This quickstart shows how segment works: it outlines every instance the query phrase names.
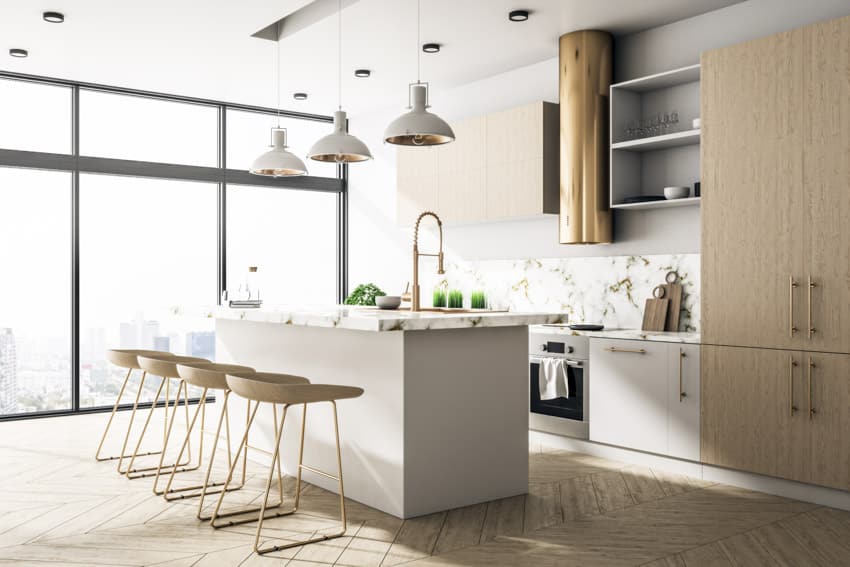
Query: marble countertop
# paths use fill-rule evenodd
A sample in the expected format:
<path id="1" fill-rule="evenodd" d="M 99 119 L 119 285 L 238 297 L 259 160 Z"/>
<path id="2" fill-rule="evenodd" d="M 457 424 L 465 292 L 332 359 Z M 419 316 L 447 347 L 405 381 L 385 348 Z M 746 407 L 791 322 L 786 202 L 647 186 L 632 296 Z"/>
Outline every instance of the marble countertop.
<path id="1" fill-rule="evenodd" d="M 665 332 L 645 331 L 638 329 L 604 329 L 600 331 L 578 331 L 563 327 L 552 327 L 544 325 L 534 325 L 530 330 L 537 333 L 560 334 L 598 338 L 629 340 L 638 340 L 690 344 L 700 344 L 700 334 L 696 332 Z"/>
<path id="2" fill-rule="evenodd" d="M 377 309 L 373 308 L 335 305 L 326 307 L 302 307 L 268 306 L 252 309 L 237 309 L 221 306 L 190 306 L 176 307 L 171 311 L 176 315 L 233 320 L 274 323 L 296 326 L 336 328 L 365 331 L 410 331 L 488 327 L 519 326 L 558 323 L 566 320 L 566 314 L 547 312 L 495 312 L 481 311 L 462 313 L 415 312 Z"/>

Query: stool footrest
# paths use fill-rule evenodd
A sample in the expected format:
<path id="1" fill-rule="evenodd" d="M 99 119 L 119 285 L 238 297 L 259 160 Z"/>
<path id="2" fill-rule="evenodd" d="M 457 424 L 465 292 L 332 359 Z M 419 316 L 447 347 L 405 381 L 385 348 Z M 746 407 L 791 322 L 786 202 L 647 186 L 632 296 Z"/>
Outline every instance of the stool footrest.
<path id="1" fill-rule="evenodd" d="M 126 455 L 119 455 L 107 457 L 96 457 L 96 461 L 100 462 L 107 461 L 132 458 L 134 454 L 128 454 Z M 144 453 L 137 453 L 137 457 L 155 455 L 162 453 L 159 451 L 151 451 Z"/>
<path id="2" fill-rule="evenodd" d="M 339 477 L 332 475 L 328 473 L 307 465 L 301 464 L 300 463 L 299 468 L 307 470 L 333 480 L 340 481 Z"/>
<path id="3" fill-rule="evenodd" d="M 260 521 L 258 515 L 254 517 L 232 520 L 220 523 L 211 523 L 211 526 L 216 529 Z M 250 513 L 258 512 L 261 510 L 260 506 L 239 511 L 222 514 L 218 514 L 215 518 L 230 517 Z M 263 516 L 263 520 L 287 516 L 296 512 L 295 508 L 287 511 L 268 513 Z M 282 503 L 278 503 L 274 508 L 282 505 Z M 270 509 L 267 505 L 266 510 Z"/>
<path id="4" fill-rule="evenodd" d="M 341 537 L 346 533 L 344 529 L 343 531 L 334 534 L 324 535 L 306 540 L 283 545 L 279 545 L 263 548 L 259 548 L 255 551 L 260 555 L 306 545 L 325 541 Z"/>

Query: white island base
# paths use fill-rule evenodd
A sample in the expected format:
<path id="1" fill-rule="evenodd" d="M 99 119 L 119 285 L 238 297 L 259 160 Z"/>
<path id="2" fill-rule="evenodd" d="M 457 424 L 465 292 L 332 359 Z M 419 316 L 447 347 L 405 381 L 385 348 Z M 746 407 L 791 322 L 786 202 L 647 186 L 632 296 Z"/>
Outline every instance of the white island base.
<path id="1" fill-rule="evenodd" d="M 338 402 L 345 496 L 402 519 L 525 493 L 528 487 L 528 412 L 527 325 L 485 326 L 430 330 L 376 332 L 332 327 L 317 327 L 216 317 L 217 361 L 250 365 L 260 370 L 305 376 L 313 382 L 358 386 L 366 389 L 363 397 Z M 312 404 L 308 410 L 304 463 L 336 475 L 332 412 L 329 404 Z M 282 444 L 284 472 L 294 475 L 302 408 L 292 407 L 287 417 Z M 270 406 L 258 413 L 249 444 L 269 452 L 273 443 L 273 423 Z M 337 482 L 306 471 L 303 479 L 337 493 Z M 233 397 L 231 424 L 244 423 L 245 402 Z"/>

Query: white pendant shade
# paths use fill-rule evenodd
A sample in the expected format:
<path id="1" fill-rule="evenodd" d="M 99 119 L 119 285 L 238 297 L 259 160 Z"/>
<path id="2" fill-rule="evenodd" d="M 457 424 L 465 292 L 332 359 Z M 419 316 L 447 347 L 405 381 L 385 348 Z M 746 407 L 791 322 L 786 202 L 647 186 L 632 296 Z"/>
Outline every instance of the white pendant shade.
<path id="1" fill-rule="evenodd" d="M 322 162 L 350 163 L 366 161 L 373 158 L 367 146 L 356 137 L 348 133 L 346 114 L 343 110 L 339 110 L 334 113 L 334 132 L 318 140 L 312 147 L 308 153 L 308 158 Z"/>
<path id="2" fill-rule="evenodd" d="M 427 110 L 427 85 L 422 83 L 416 83 L 411 86 L 412 98 L 412 109 L 391 122 L 385 130 L 384 138 L 386 142 L 397 145 L 410 146 L 429 146 L 445 144 L 454 141 L 455 135 L 451 127 L 443 119 Z"/>
<path id="3" fill-rule="evenodd" d="M 286 139 L 286 128 L 272 128 L 271 132 L 272 138 L 272 149 L 259 156 L 251 166 L 250 173 L 257 175 L 280 177 L 305 175 L 308 171 L 302 160 L 287 150 Z"/>

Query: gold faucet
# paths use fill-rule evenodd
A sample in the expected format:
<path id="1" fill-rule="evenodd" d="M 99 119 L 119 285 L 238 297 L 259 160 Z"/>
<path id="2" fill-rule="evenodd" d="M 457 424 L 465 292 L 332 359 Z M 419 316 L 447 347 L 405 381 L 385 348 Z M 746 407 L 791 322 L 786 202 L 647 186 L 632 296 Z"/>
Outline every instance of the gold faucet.
<path id="1" fill-rule="evenodd" d="M 411 312 L 416 312 L 421 311 L 421 298 L 419 280 L 419 260 L 420 256 L 438 257 L 438 265 L 437 274 L 445 274 L 444 265 L 442 221 L 434 212 L 426 211 L 419 215 L 416 221 L 414 231 L 413 254 L 413 285 L 411 307 Z M 420 254 L 418 250 L 418 242 L 419 226 L 422 219 L 427 216 L 433 216 L 437 223 L 439 231 L 439 252 L 436 254 Z"/>

